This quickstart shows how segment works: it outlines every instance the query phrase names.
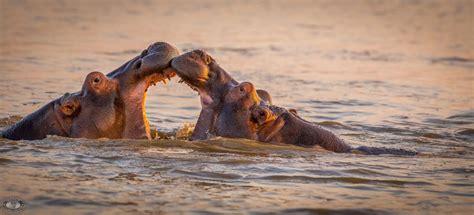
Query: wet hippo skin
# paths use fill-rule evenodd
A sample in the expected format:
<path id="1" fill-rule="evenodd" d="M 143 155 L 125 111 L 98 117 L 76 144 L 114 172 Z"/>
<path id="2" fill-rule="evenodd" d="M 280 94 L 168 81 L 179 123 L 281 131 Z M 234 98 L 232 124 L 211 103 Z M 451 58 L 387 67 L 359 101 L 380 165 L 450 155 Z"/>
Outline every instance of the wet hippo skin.
<path id="1" fill-rule="evenodd" d="M 15 140 L 22 139 L 31 140 L 44 138 L 48 135 L 55 135 L 69 137 L 96 138 L 120 138 L 141 139 L 150 138 L 150 131 L 144 108 L 145 96 L 148 87 L 175 75 L 174 71 L 169 69 L 171 59 L 179 55 L 178 49 L 166 43 L 158 42 L 151 45 L 140 54 L 106 76 L 99 72 L 92 72 L 88 74 L 84 81 L 81 91 L 73 93 L 66 93 L 61 97 L 52 101 L 26 117 L 2 133 L 2 137 Z"/>

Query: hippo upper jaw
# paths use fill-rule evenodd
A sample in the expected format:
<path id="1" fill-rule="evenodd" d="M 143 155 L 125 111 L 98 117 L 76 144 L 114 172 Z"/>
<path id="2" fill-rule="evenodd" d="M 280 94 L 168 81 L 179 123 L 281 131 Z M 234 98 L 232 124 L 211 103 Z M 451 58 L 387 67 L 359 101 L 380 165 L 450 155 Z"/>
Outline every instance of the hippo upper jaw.
<path id="1" fill-rule="evenodd" d="M 172 60 L 171 65 L 177 72 L 178 76 L 181 78 L 181 82 L 183 82 L 190 86 L 193 90 L 197 90 L 206 88 L 209 80 L 212 75 L 213 71 L 210 71 L 209 65 L 213 59 L 204 52 L 200 50 L 195 50 L 184 54 Z"/>
<path id="2" fill-rule="evenodd" d="M 184 54 L 172 60 L 171 67 L 176 70 L 177 75 L 181 78 L 180 82 L 183 82 L 200 95 L 203 108 L 211 108 L 219 105 L 219 103 L 224 93 L 230 88 L 238 84 L 229 74 L 218 65 L 214 59 L 202 50 L 195 50 Z"/>

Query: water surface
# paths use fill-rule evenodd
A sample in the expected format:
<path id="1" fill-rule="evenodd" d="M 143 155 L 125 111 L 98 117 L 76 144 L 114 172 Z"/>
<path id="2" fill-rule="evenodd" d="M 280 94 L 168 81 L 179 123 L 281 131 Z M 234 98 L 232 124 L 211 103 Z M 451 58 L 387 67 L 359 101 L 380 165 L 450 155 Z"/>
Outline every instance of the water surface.
<path id="1" fill-rule="evenodd" d="M 25 214 L 76 213 L 208 213 L 212 212 L 265 213 L 279 212 L 372 214 L 443 213 L 467 214 L 474 209 L 473 153 L 474 131 L 474 74 L 473 1 L 360 1 L 352 3 L 348 1 L 175 1 L 171 2 L 151 1 L 15 1 L 1 0 L 0 5 L 0 125 L 1 130 L 62 94 L 79 90 L 86 75 L 92 71 L 110 72 L 139 53 L 152 42 L 165 41 L 175 45 L 183 52 L 198 48 L 206 50 L 238 81 L 249 81 L 273 94 L 275 104 L 296 109 L 303 118 L 331 129 L 352 145 L 379 146 L 416 150 L 421 154 L 415 157 L 377 156 L 332 153 L 321 150 L 263 144 L 247 140 L 218 138 L 196 143 L 173 138 L 186 136 L 189 123 L 196 122 L 200 107 L 198 95 L 175 78 L 171 83 L 150 88 L 147 98 L 147 114 L 152 125 L 161 135 L 170 134 L 173 139 L 149 141 L 72 139 L 56 137 L 35 141 L 12 141 L 0 138 L 0 198 L 15 196 L 26 201 Z"/>

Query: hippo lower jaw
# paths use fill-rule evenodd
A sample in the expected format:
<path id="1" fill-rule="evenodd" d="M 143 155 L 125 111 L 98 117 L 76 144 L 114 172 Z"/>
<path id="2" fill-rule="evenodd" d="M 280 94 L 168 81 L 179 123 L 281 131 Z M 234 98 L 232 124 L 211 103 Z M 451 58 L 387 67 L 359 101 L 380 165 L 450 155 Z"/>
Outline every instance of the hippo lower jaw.
<path id="1" fill-rule="evenodd" d="M 202 50 L 196 50 L 189 52 L 175 58 L 171 62 L 171 66 L 176 72 L 176 74 L 182 79 L 178 82 L 186 84 L 200 95 L 203 107 L 207 107 L 217 105 L 218 101 L 224 92 L 232 86 L 238 84 L 235 80 L 216 63 L 214 59 Z"/>
<path id="2" fill-rule="evenodd" d="M 191 84 L 193 82 L 183 80 L 183 78 L 182 78 L 177 82 L 185 84 L 191 89 L 196 92 L 197 92 L 201 99 L 201 104 L 203 108 L 210 107 L 215 103 L 214 100 L 209 93 L 205 90 Z M 202 78 L 198 78 L 199 81 L 203 83 L 207 82 L 207 79 Z"/>
<path id="3" fill-rule="evenodd" d="M 201 106 L 201 110 L 196 124 L 193 132 L 189 140 L 193 141 L 196 140 L 200 140 L 207 139 L 210 134 L 210 129 L 214 123 L 217 114 L 214 107 L 218 106 L 218 99 L 212 97 L 209 92 L 201 88 L 196 87 L 185 81 L 182 79 L 178 82 L 183 83 L 189 86 L 192 90 L 197 92 L 200 98 Z"/>

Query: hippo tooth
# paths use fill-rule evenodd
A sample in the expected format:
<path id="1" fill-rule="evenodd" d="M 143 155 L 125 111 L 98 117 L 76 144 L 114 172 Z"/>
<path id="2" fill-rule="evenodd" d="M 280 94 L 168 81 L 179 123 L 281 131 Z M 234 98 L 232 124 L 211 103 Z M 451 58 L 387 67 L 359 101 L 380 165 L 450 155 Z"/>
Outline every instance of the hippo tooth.
<path id="1" fill-rule="evenodd" d="M 165 79 L 162 80 L 165 85 L 167 84 L 167 80 Z"/>

